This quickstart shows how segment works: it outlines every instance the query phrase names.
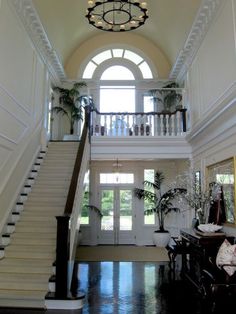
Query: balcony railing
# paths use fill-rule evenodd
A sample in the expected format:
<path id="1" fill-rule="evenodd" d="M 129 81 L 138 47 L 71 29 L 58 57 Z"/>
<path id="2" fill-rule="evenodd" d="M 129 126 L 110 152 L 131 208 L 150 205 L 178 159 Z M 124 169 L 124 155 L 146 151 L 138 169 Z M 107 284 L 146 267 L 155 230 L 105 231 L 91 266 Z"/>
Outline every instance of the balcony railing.
<path id="1" fill-rule="evenodd" d="M 129 113 L 125 112 L 113 113 L 101 113 L 96 110 L 92 112 L 92 119 L 91 132 L 92 136 L 117 137 L 145 136 L 179 136 L 186 132 L 186 109 L 179 109 L 173 112 L 160 112 L 162 113 L 153 112 L 143 113 L 145 112 Z"/>

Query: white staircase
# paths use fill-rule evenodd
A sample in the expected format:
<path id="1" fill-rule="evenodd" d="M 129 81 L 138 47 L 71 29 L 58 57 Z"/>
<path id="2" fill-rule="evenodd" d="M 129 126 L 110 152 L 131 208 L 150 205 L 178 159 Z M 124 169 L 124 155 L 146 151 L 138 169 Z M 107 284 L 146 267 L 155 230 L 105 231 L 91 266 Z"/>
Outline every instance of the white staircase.
<path id="1" fill-rule="evenodd" d="M 49 279 L 53 273 L 53 264 L 55 260 L 56 240 L 56 220 L 55 216 L 63 214 L 65 204 L 75 159 L 79 144 L 75 142 L 50 142 L 46 153 L 41 153 L 36 162 L 31 172 L 23 190 L 11 214 L 1 237 L 2 246 L 0 252 L 0 307 L 45 308 L 45 296 L 50 289 Z"/>

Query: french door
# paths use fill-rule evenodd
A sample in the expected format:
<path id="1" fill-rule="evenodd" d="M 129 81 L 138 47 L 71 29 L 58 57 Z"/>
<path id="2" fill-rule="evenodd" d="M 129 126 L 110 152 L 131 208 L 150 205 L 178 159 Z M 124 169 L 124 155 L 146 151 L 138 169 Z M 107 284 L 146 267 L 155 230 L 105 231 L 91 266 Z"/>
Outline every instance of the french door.
<path id="1" fill-rule="evenodd" d="M 121 185 L 113 187 L 101 187 L 100 192 L 100 200 L 101 202 L 100 207 L 103 214 L 100 224 L 98 239 L 99 244 L 135 244 L 134 229 L 133 200 L 133 189 L 126 186 L 119 186 Z"/>

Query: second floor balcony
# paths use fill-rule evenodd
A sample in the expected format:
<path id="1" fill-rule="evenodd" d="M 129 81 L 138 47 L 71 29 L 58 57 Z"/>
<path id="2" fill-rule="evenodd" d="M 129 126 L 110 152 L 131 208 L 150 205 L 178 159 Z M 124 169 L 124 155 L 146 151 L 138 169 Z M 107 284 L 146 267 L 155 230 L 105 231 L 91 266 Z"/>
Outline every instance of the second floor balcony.
<path id="1" fill-rule="evenodd" d="M 180 109 L 173 112 L 151 112 L 145 113 L 141 112 L 137 113 L 100 113 L 97 111 L 92 111 L 91 124 L 91 158 L 97 160 L 107 160 L 116 158 L 129 160 L 146 159 L 152 159 L 156 158 L 163 159 L 189 158 L 191 153 L 191 149 L 185 138 L 187 130 L 186 125 L 186 109 Z"/>
<path id="2" fill-rule="evenodd" d="M 101 113 L 97 111 L 93 111 L 91 121 L 91 132 L 92 136 L 101 137 L 99 136 L 110 137 L 135 137 L 139 136 L 150 137 L 156 137 L 163 136 L 168 137 L 183 136 L 186 131 L 186 109 L 180 109 L 173 112 L 166 112 L 164 111 L 160 113 L 154 112 L 150 112 L 146 113 L 142 112 L 134 113 L 122 112 L 118 113 L 118 112 Z"/>

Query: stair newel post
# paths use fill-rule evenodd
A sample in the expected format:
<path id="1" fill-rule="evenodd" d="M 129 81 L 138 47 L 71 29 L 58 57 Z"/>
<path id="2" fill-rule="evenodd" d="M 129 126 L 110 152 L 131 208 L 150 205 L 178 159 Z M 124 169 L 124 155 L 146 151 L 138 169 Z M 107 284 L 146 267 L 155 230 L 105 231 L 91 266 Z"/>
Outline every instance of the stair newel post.
<path id="1" fill-rule="evenodd" d="M 56 216 L 57 222 L 57 232 L 56 255 L 56 275 L 55 290 L 55 294 L 56 298 L 63 299 L 68 297 L 68 271 L 69 249 L 69 223 L 70 217 L 65 215 L 66 216 Z"/>
<path id="2" fill-rule="evenodd" d="M 180 110 L 182 115 L 182 122 L 183 132 L 186 132 L 187 131 L 186 118 L 186 113 L 187 109 L 185 108 Z"/>

